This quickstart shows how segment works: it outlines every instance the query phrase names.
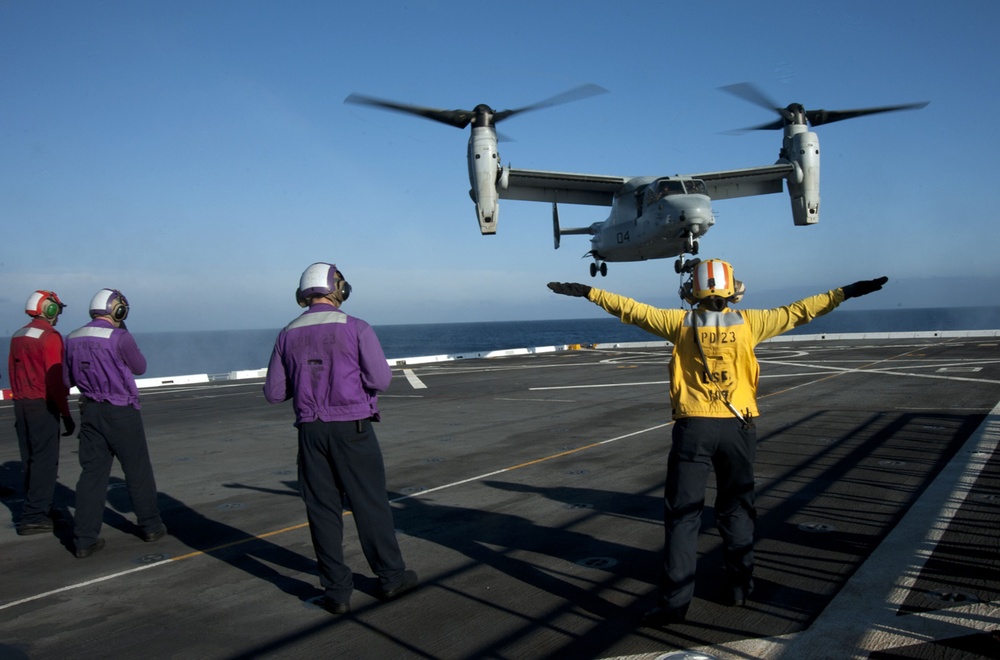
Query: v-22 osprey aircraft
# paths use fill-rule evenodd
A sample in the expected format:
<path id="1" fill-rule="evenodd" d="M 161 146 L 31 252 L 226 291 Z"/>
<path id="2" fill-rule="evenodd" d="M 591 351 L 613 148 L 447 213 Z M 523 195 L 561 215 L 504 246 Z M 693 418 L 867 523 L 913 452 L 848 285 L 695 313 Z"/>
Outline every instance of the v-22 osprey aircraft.
<path id="1" fill-rule="evenodd" d="M 820 161 L 819 138 L 809 127 L 877 113 L 923 108 L 927 102 L 840 111 L 808 110 L 796 103 L 781 108 L 748 82 L 721 88 L 779 115 L 776 121 L 742 130 L 784 130 L 778 160 L 772 165 L 685 175 L 629 177 L 518 169 L 501 165 L 496 124 L 514 115 L 600 94 L 607 91 L 596 85 L 585 85 L 535 104 L 512 110 L 497 111 L 483 103 L 470 110 L 443 110 L 393 102 L 351 93 L 344 101 L 412 114 L 463 129 L 472 124 L 467 156 L 471 190 L 481 233 L 487 235 L 496 233 L 500 198 L 552 203 L 554 242 L 558 250 L 561 235 L 591 235 L 590 276 L 607 275 L 607 262 L 623 262 L 676 257 L 675 270 L 679 273 L 687 267 L 683 254 L 698 254 L 699 240 L 716 223 L 710 201 L 780 192 L 787 185 L 794 224 L 802 227 L 819 222 L 819 183 Z M 558 203 L 612 207 L 608 218 L 583 228 L 559 228 Z"/>

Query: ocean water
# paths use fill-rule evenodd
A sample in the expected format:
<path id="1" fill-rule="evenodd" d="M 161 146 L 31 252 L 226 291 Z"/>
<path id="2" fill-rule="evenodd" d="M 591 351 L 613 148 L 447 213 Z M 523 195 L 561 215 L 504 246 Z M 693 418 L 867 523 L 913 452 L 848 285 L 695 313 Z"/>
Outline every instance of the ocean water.
<path id="1" fill-rule="evenodd" d="M 447 354 L 467 354 L 495 350 L 569 344 L 650 341 L 658 338 L 609 316 L 592 319 L 429 324 L 373 326 L 388 359 Z M 148 363 L 146 378 L 195 374 L 222 375 L 232 371 L 259 369 L 267 366 L 274 340 L 279 329 L 254 330 L 136 333 L 136 340 Z M 826 334 L 847 333 L 1000 329 L 1000 306 L 981 308 L 932 308 L 867 311 L 838 310 L 788 334 Z M 0 387 L 9 387 L 6 372 L 9 338 L 0 338 Z"/>

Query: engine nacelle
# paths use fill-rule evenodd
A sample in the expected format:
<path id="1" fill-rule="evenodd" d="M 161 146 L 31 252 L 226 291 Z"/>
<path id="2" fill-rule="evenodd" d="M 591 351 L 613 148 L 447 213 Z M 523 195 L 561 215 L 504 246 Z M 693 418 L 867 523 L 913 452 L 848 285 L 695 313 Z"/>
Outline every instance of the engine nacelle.
<path id="1" fill-rule="evenodd" d="M 820 161 L 818 136 L 814 132 L 803 131 L 790 136 L 785 142 L 784 157 L 794 165 L 794 172 L 787 180 L 792 209 L 794 225 L 811 225 L 819 222 L 819 210 L 820 200 L 819 187 Z"/>
<path id="2" fill-rule="evenodd" d="M 496 233 L 499 208 L 498 202 L 497 183 L 502 173 L 498 152 L 496 131 L 491 127 L 473 127 L 468 146 L 468 164 L 471 187 L 470 194 L 475 202 L 477 215 L 481 233 L 485 235 Z"/>

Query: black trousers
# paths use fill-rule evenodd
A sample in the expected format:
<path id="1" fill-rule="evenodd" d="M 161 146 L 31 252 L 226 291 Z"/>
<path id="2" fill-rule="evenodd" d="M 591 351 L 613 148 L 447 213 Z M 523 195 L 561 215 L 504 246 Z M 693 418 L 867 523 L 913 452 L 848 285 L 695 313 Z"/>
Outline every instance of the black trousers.
<path id="1" fill-rule="evenodd" d="M 745 587 L 750 585 L 753 568 L 753 539 L 755 518 L 753 466 L 756 452 L 756 432 L 755 428 L 743 429 L 736 418 L 680 418 L 674 424 L 664 493 L 665 509 L 664 521 L 665 547 L 659 590 L 659 606 L 684 612 L 693 598 L 701 517 L 709 472 L 714 469 L 717 483 L 715 515 L 722 540 L 725 569 L 730 586 Z"/>
<path id="2" fill-rule="evenodd" d="M 15 424 L 24 476 L 24 487 L 25 497 L 20 522 L 35 523 L 46 520 L 51 509 L 57 480 L 60 445 L 60 416 L 58 410 L 49 407 L 44 399 L 18 399 L 14 401 Z"/>
<path id="3" fill-rule="evenodd" d="M 349 507 L 355 520 L 363 553 L 371 569 L 379 577 L 383 590 L 392 590 L 401 584 L 405 567 L 395 533 L 392 511 L 388 501 L 383 457 L 370 420 L 358 422 L 307 422 L 299 426 L 298 469 L 301 493 L 305 504 L 312 538 L 319 566 L 320 581 L 328 598 L 339 603 L 347 603 L 353 590 L 353 571 L 344 563 L 343 546 L 343 510 Z"/>
<path id="4" fill-rule="evenodd" d="M 95 543 L 100 533 L 107 496 L 107 490 L 113 459 L 118 459 L 124 472 L 127 490 L 139 525 L 145 534 L 159 529 L 162 524 L 157 502 L 157 490 L 140 411 L 128 406 L 118 406 L 103 402 L 81 399 L 81 422 L 79 434 L 79 460 L 82 470 L 76 489 L 76 509 L 74 519 L 75 544 L 78 549 L 86 548 Z"/>

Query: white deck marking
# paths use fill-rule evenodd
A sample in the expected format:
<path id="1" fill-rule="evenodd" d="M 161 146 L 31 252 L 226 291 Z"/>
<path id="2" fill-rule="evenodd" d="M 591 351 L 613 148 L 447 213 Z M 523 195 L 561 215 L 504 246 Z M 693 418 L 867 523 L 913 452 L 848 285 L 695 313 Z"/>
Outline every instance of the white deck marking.
<path id="1" fill-rule="evenodd" d="M 403 373 L 410 385 L 415 389 L 425 389 L 428 387 L 417 376 L 412 369 L 404 369 Z"/>
<path id="2" fill-rule="evenodd" d="M 577 389 L 606 388 L 621 387 L 659 385 L 664 385 L 669 384 L 669 380 L 665 381 L 636 382 L 624 383 L 613 383 L 599 384 L 577 385 L 534 387 L 528 388 L 529 391 L 564 390 Z"/>

